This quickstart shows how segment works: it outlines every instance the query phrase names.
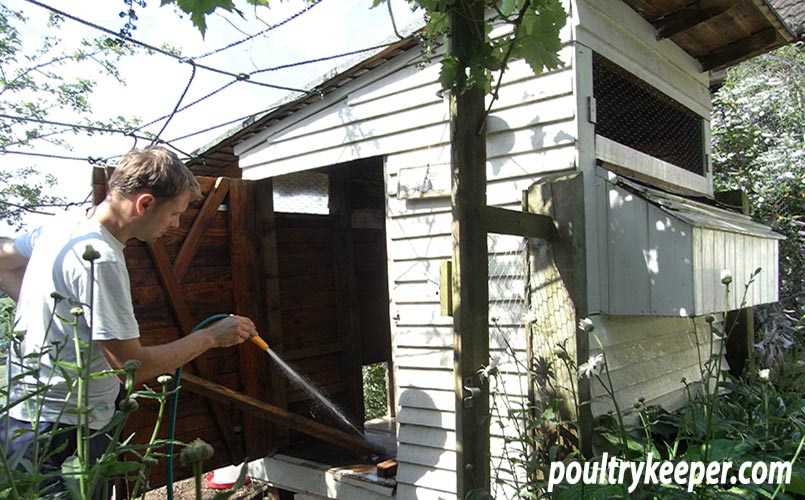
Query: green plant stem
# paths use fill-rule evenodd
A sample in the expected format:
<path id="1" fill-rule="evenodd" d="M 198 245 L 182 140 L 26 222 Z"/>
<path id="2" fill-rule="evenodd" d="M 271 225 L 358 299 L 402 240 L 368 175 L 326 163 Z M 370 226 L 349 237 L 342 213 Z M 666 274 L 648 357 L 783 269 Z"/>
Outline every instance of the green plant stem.
<path id="1" fill-rule="evenodd" d="M 164 397 L 158 399 L 159 403 L 159 407 L 157 416 L 153 431 L 149 441 L 149 447 L 147 448 L 143 458 L 151 457 L 152 446 L 156 442 L 161 422 L 164 417 L 165 408 L 166 406 Z M 132 498 L 136 498 L 139 494 L 139 491 L 143 484 L 145 477 L 148 477 L 147 471 L 148 467 L 143 463 L 142 475 L 138 475 L 138 479 L 134 486 L 132 494 Z M 163 396 L 166 392 L 167 388 L 167 384 L 163 384 Z"/>
<path id="2" fill-rule="evenodd" d="M 195 496 L 196 500 L 202 500 L 201 491 L 201 483 L 202 469 L 203 461 L 198 461 L 193 464 L 194 477 L 195 485 Z"/>
<path id="3" fill-rule="evenodd" d="M 86 425 L 86 413 L 90 405 L 83 405 L 87 390 L 87 380 L 88 374 L 85 374 L 85 365 L 83 355 L 84 352 L 77 331 L 77 321 L 73 321 L 73 338 L 76 354 L 76 364 L 78 368 L 78 397 L 79 405 L 77 414 L 76 437 L 76 443 L 77 447 L 76 451 L 80 467 L 80 473 L 79 482 L 81 497 L 85 499 L 88 498 L 88 489 L 86 473 L 88 469 L 88 429 Z"/>
<path id="4" fill-rule="evenodd" d="M 797 461 L 800 454 L 805 443 L 805 433 L 800 441 L 796 451 L 794 455 L 790 461 L 792 468 Z M 783 485 L 783 482 L 780 482 L 777 486 L 772 496 L 772 500 L 778 495 Z"/>
<path id="5" fill-rule="evenodd" d="M 628 442 L 622 413 L 617 400 L 614 390 L 614 386 L 612 382 L 608 366 L 608 360 L 606 351 L 599 337 L 595 332 L 591 332 L 601 350 L 604 360 L 604 370 L 607 380 L 607 385 L 602 380 L 599 374 L 596 377 L 612 400 L 615 409 L 616 417 L 618 421 L 621 444 L 624 458 L 628 458 Z"/>

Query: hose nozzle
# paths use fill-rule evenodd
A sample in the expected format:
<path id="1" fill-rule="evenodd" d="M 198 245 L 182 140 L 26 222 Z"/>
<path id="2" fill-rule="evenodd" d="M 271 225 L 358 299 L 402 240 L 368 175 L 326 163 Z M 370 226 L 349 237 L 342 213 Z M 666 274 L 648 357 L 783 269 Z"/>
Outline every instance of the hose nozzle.
<path id="1" fill-rule="evenodd" d="M 259 336 L 254 336 L 249 339 L 255 344 L 262 350 L 267 351 L 269 350 L 269 347 L 267 343 Z"/>

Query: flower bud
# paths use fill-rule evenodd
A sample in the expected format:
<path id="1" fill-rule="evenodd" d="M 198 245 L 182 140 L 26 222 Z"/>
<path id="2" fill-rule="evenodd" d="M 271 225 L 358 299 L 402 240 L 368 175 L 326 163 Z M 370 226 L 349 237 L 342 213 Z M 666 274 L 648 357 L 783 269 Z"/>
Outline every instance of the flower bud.
<path id="1" fill-rule="evenodd" d="M 170 384 L 173 379 L 174 378 L 170 375 L 164 374 L 166 375 L 161 375 L 157 378 L 157 382 L 162 385 L 166 385 Z"/>
<path id="2" fill-rule="evenodd" d="M 197 438 L 183 448 L 180 454 L 180 460 L 183 465 L 190 465 L 202 462 L 212 457 L 214 452 L 213 447 L 199 438 Z"/>
<path id="3" fill-rule="evenodd" d="M 84 315 L 84 311 L 83 308 L 79 307 L 74 307 L 70 309 L 70 313 L 75 317 L 79 317 Z"/>
<path id="4" fill-rule="evenodd" d="M 135 411 L 139 408 L 139 403 L 135 399 L 131 398 L 123 398 L 119 403 L 119 409 L 126 413 L 131 413 Z"/>
<path id="5" fill-rule="evenodd" d="M 595 327 L 591 319 L 587 318 L 582 318 L 584 319 L 579 320 L 578 326 L 580 330 L 587 332 L 592 332 L 595 328 Z"/>
<path id="6" fill-rule="evenodd" d="M 124 362 L 121 368 L 128 374 L 132 374 L 132 375 L 141 369 L 142 365 L 140 361 L 135 359 L 131 359 Z"/>
<path id="7" fill-rule="evenodd" d="M 93 248 L 92 245 L 86 245 L 85 250 L 82 256 L 83 259 L 91 262 L 96 260 L 101 257 L 100 253 Z"/>

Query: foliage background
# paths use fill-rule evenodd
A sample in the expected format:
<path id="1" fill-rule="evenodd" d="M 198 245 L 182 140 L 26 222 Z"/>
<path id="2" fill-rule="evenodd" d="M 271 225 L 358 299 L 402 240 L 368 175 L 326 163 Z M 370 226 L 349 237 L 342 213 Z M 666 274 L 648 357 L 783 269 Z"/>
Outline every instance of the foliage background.
<path id="1" fill-rule="evenodd" d="M 800 42 L 752 59 L 728 70 L 725 82 L 713 95 L 712 136 L 714 181 L 716 190 L 741 189 L 749 198 L 752 217 L 770 226 L 787 238 L 780 242 L 780 303 L 786 309 L 794 311 L 797 318 L 802 318 L 805 310 L 805 174 L 805 43 Z"/>

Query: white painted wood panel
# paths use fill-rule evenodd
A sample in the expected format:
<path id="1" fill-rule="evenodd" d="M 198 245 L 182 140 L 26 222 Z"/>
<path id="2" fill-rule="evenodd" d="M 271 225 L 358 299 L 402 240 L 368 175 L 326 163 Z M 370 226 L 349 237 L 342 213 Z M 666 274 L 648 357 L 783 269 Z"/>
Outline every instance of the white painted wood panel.
<path id="1" fill-rule="evenodd" d="M 663 315 L 688 316 L 694 313 L 694 299 L 695 295 L 693 283 L 694 264 L 692 254 L 692 228 L 686 223 L 671 216 L 653 205 L 647 204 L 648 214 L 648 243 L 646 259 L 648 263 L 650 294 L 650 314 Z"/>
<path id="2" fill-rule="evenodd" d="M 593 320 L 596 327 L 595 334 L 600 340 L 606 352 L 611 376 L 618 395 L 618 400 L 622 409 L 631 409 L 638 398 L 645 398 L 647 404 L 654 402 L 663 402 L 669 411 L 679 408 L 685 401 L 683 376 L 689 384 L 700 380 L 701 371 L 700 360 L 705 361 L 710 350 L 709 327 L 702 317 L 695 318 L 695 323 L 688 318 L 668 318 L 641 316 L 594 316 Z M 594 381 L 592 385 L 594 400 L 593 409 L 596 414 L 610 410 L 612 406 L 599 382 Z M 600 352 L 596 342 L 591 340 L 590 347 L 593 352 Z"/>
<path id="3" fill-rule="evenodd" d="M 413 368 L 420 367 L 451 369 L 453 368 L 453 352 L 452 348 L 409 348 L 399 347 L 396 351 L 395 363 L 400 367 L 409 367 Z"/>
<path id="4" fill-rule="evenodd" d="M 427 428 L 416 426 L 407 425 L 400 427 L 398 438 L 399 443 L 417 444 L 415 445 L 437 447 L 446 450 L 456 451 L 456 433 L 453 431 L 448 431 L 441 429 Z"/>
<path id="5" fill-rule="evenodd" d="M 712 186 L 708 178 L 693 173 L 669 163 L 596 134 L 595 139 L 595 155 L 597 159 L 653 178 L 664 183 L 707 195 L 712 195 Z M 704 146 L 709 150 L 709 145 Z"/>
<path id="6" fill-rule="evenodd" d="M 543 125 L 538 125 L 528 128 L 515 130 L 506 134 L 492 134 L 487 141 L 487 157 L 489 161 L 499 157 L 524 153 L 565 145 L 573 145 L 576 136 L 572 121 L 562 121 Z"/>
<path id="7" fill-rule="evenodd" d="M 394 319 L 398 325 L 407 325 L 411 326 L 418 325 L 427 325 L 452 326 L 452 318 L 443 316 L 441 314 L 439 303 L 426 304 L 392 303 L 392 315 L 400 319 Z"/>
<path id="8" fill-rule="evenodd" d="M 455 408 L 455 398 L 453 390 L 437 390 L 417 389 L 407 388 L 400 394 L 398 403 L 403 406 L 415 408 L 454 412 Z"/>
<path id="9" fill-rule="evenodd" d="M 456 500 L 456 494 L 419 488 L 415 486 L 402 483 L 401 484 L 398 479 L 398 485 L 396 495 L 396 500 Z"/>
<path id="10" fill-rule="evenodd" d="M 401 407 L 397 417 L 398 424 L 403 425 L 413 425 L 427 427 L 437 428 L 454 431 L 455 429 L 455 413 L 407 407 Z"/>
<path id="11" fill-rule="evenodd" d="M 389 269 L 389 277 L 392 284 L 410 282 L 420 282 L 427 281 L 435 284 L 439 283 L 440 264 L 446 260 L 438 259 L 404 260 L 406 261 L 391 261 Z"/>
<path id="12" fill-rule="evenodd" d="M 433 282 L 428 281 L 410 282 L 403 283 L 394 283 L 391 288 L 391 292 L 394 302 L 398 304 L 411 303 L 438 303 L 440 298 L 439 295 L 439 281 Z"/>
<path id="13" fill-rule="evenodd" d="M 399 240 L 408 238 L 423 237 L 439 234 L 449 233 L 452 222 L 452 214 L 448 211 L 440 213 L 424 214 L 417 214 L 412 216 L 402 217 L 396 217 L 389 220 L 386 227 L 387 237 L 393 240 Z"/>
<path id="14" fill-rule="evenodd" d="M 301 123 L 309 119 L 327 109 L 334 104 L 346 100 L 350 93 L 356 93 L 363 89 L 371 89 L 373 85 L 387 85 L 420 75 L 432 81 L 437 80 L 431 75 L 425 74 L 417 63 L 421 57 L 421 51 L 414 49 L 405 54 L 396 58 L 388 63 L 362 75 L 354 80 L 329 94 L 323 99 L 308 106 L 269 128 L 244 141 L 235 148 L 235 153 L 242 158 L 248 156 L 261 147 L 273 137 L 297 126 Z M 432 71 L 437 71 L 438 65 L 432 64 L 427 66 Z M 406 88 L 423 85 L 418 81 L 411 84 Z"/>
<path id="15" fill-rule="evenodd" d="M 454 391 L 455 386 L 452 370 L 448 370 L 428 369 L 419 367 L 415 368 L 402 367 L 398 367 L 397 376 L 397 383 L 402 391 L 408 388 L 416 389 Z M 417 423 L 409 420 L 407 423 Z"/>
<path id="16" fill-rule="evenodd" d="M 452 348 L 453 344 L 453 340 L 452 323 L 446 326 L 428 325 L 396 325 L 393 329 L 393 342 L 399 348 L 408 346 L 433 347 L 447 347 Z"/>
<path id="17" fill-rule="evenodd" d="M 438 446 L 421 446 L 404 443 L 401 443 L 398 449 L 396 459 L 401 462 L 421 464 L 426 464 L 430 467 L 446 470 L 454 470 L 456 463 L 456 452 L 442 449 Z M 437 445 L 437 443 L 432 444 Z"/>
<path id="18" fill-rule="evenodd" d="M 521 60 L 512 63 L 506 73 L 506 77 L 499 93 L 499 97 L 492 105 L 492 113 L 502 109 L 521 106 L 523 103 L 549 99 L 556 96 L 564 95 L 573 91 L 573 72 L 570 68 L 547 73 L 538 77 L 539 84 L 535 84 L 535 78 L 530 67 Z M 571 59 L 572 47 L 568 46 L 563 49 L 567 59 Z M 491 96 L 487 96 L 487 107 L 491 100 Z"/>
<path id="19" fill-rule="evenodd" d="M 439 492 L 455 495 L 457 483 L 455 472 L 442 469 L 433 468 L 428 465 L 423 466 L 418 464 L 408 463 L 401 463 L 397 475 L 398 484 L 401 483 L 408 484 L 420 487 L 420 491 L 424 488 L 435 490 Z M 414 498 L 422 498 L 419 491 Z M 452 498 L 437 495 L 435 498 Z"/>
<path id="20" fill-rule="evenodd" d="M 492 158 L 487 163 L 487 178 L 489 182 L 497 184 L 508 179 L 518 179 L 527 176 L 533 181 L 537 180 L 539 176 L 560 171 L 574 169 L 577 162 L 577 152 L 572 143 L 568 142 L 557 147 L 535 150 L 523 153 Z M 499 202 L 503 204 L 512 202 Z"/>
<path id="21" fill-rule="evenodd" d="M 608 185 L 608 205 L 606 206 L 608 227 L 607 236 L 609 300 L 610 311 L 622 314 L 647 314 L 650 309 L 650 286 L 648 268 L 649 257 L 646 253 L 648 245 L 648 236 L 647 232 L 648 216 L 645 203 L 633 195 L 615 186 Z"/>
<path id="22" fill-rule="evenodd" d="M 547 100 L 538 100 L 530 102 L 523 102 L 520 106 L 507 108 L 492 112 L 487 121 L 487 139 L 501 133 L 509 133 L 513 130 L 526 128 L 530 129 L 550 123 L 570 121 L 575 117 L 575 99 L 572 93 L 572 88 L 567 87 L 564 93 Z"/>
<path id="23" fill-rule="evenodd" d="M 270 145 L 241 161 L 242 167 L 248 168 L 256 164 L 271 162 L 281 159 L 296 157 L 303 151 L 322 151 L 348 145 L 359 145 L 364 142 L 376 143 L 380 137 L 392 135 L 401 132 L 415 130 L 425 127 L 444 126 L 448 118 L 447 106 L 440 101 L 426 104 L 417 103 L 408 109 L 399 110 L 383 110 L 358 116 L 351 110 L 343 106 L 331 111 L 341 121 L 337 125 L 317 131 L 293 137 L 272 140 Z M 376 147 L 378 151 L 384 152 L 382 147 Z"/>

